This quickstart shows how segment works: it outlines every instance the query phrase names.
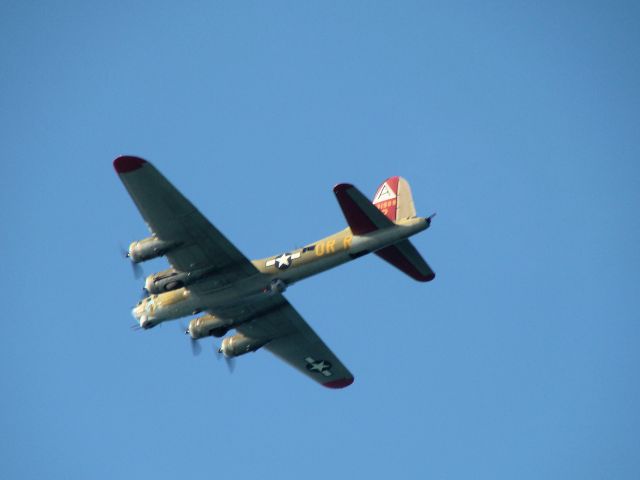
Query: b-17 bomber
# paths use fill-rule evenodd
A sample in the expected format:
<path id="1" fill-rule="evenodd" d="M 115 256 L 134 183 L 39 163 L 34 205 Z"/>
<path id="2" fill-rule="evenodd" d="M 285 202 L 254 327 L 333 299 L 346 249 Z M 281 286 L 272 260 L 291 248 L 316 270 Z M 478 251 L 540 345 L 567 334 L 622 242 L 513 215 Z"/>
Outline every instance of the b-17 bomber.
<path id="1" fill-rule="evenodd" d="M 144 288 L 145 296 L 133 309 L 132 313 L 141 329 L 149 329 L 163 322 L 187 316 L 200 315 L 190 321 L 186 332 L 194 343 L 206 337 L 223 337 L 218 352 L 228 359 L 264 348 L 325 387 L 343 388 L 353 384 L 354 376 L 283 296 L 288 286 L 298 281 L 368 254 L 373 253 L 417 281 L 426 282 L 433 280 L 436 275 L 407 238 L 430 227 L 433 216 L 417 217 L 408 181 L 398 176 L 389 178 L 380 185 L 371 202 L 353 185 L 345 183 L 337 184 L 333 190 L 348 225 L 345 229 L 303 247 L 256 260 L 249 260 L 172 185 L 150 162 L 134 156 L 120 156 L 113 161 L 114 168 L 149 228 L 152 236 L 131 243 L 126 254 L 135 265 L 164 255 L 171 265 L 169 269 L 147 276 Z"/>

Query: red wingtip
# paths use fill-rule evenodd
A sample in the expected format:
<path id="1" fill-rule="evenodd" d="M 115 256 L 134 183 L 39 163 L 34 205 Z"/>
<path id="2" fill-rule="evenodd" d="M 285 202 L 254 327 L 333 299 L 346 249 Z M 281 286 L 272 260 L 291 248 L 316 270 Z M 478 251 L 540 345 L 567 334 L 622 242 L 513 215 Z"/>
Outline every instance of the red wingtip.
<path id="1" fill-rule="evenodd" d="M 331 381 L 323 384 L 323 386 L 328 387 L 326 388 L 339 389 L 344 388 L 350 385 L 354 382 L 354 378 L 352 377 L 350 378 L 345 378 L 338 380 Z"/>
<path id="2" fill-rule="evenodd" d="M 140 168 L 147 163 L 144 159 L 138 157 L 132 156 L 119 156 L 114 160 L 113 164 L 116 171 L 118 174 L 134 171 Z"/>

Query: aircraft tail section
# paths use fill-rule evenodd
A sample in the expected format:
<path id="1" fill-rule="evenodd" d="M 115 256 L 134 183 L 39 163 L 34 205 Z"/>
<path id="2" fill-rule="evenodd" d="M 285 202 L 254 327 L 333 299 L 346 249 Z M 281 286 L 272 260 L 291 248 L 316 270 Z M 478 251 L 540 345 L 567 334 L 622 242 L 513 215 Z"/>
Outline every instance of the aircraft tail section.
<path id="1" fill-rule="evenodd" d="M 416 212 L 409 184 L 403 177 L 395 176 L 387 179 L 379 186 L 371 203 L 357 188 L 350 184 L 339 184 L 334 187 L 334 192 L 347 221 L 354 234 L 360 235 L 393 225 L 396 221 L 416 217 Z"/>
<path id="2" fill-rule="evenodd" d="M 416 217 L 416 212 L 409 184 L 404 178 L 396 176 L 388 179 L 382 183 L 376 192 L 372 204 L 355 186 L 348 184 L 341 184 L 334 186 L 334 192 L 351 230 L 354 235 L 364 235 L 385 228 L 394 226 L 395 221 Z M 409 240 L 405 239 L 394 244 L 375 251 L 375 254 L 417 281 L 427 282 L 435 279 L 435 274 Z"/>
<path id="3" fill-rule="evenodd" d="M 409 183 L 403 177 L 397 176 L 387 178 L 378 188 L 373 199 L 373 204 L 388 218 L 393 222 L 404 219 L 416 217 L 416 212 Z"/>

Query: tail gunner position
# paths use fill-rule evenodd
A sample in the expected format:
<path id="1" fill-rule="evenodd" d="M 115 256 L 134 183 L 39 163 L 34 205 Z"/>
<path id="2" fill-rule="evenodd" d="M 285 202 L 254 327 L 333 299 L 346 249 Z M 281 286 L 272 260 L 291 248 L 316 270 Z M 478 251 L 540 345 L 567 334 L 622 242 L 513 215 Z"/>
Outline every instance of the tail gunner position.
<path id="1" fill-rule="evenodd" d="M 223 339 L 219 351 L 228 359 L 263 347 L 324 386 L 342 389 L 352 383 L 355 378 L 282 295 L 288 285 L 372 252 L 419 282 L 433 281 L 435 274 L 409 241 L 409 237 L 428 228 L 433 217 L 417 217 L 409 185 L 402 177 L 390 177 L 377 189 L 372 203 L 352 184 L 337 184 L 333 190 L 349 226 L 343 230 L 299 249 L 283 252 L 267 258 L 250 261 L 230 242 L 150 163 L 138 157 L 122 156 L 114 159 L 114 167 L 153 235 L 130 245 L 127 256 L 136 264 L 162 255 L 168 258 L 171 268 L 147 277 L 144 287 L 148 295 L 135 306 L 132 313 L 142 329 L 149 329 L 162 322 L 196 314 L 204 313 L 190 322 L 187 332 L 194 341 L 207 336 L 224 337 L 232 328 L 236 333 Z"/>

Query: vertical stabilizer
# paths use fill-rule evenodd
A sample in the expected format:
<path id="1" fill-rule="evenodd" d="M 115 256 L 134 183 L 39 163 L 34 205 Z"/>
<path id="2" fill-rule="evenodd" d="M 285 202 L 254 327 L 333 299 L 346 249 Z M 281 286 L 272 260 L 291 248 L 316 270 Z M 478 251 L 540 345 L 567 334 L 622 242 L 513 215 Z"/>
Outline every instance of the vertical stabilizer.
<path id="1" fill-rule="evenodd" d="M 416 217 L 416 212 L 410 187 L 407 181 L 403 178 L 399 176 L 388 178 L 388 179 L 380 185 L 375 194 L 373 200 L 373 204 L 388 218 L 394 222 L 403 219 Z"/>

